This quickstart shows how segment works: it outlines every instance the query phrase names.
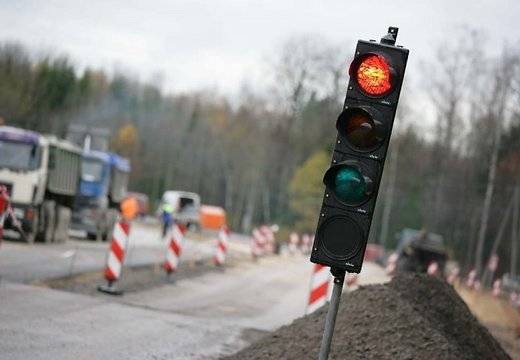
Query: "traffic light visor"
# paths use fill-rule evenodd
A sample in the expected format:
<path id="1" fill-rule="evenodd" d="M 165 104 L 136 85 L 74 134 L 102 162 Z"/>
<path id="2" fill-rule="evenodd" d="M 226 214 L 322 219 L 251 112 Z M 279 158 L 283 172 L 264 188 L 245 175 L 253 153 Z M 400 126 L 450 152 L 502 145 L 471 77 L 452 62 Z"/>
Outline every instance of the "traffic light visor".
<path id="1" fill-rule="evenodd" d="M 354 78 L 360 89 L 367 95 L 377 97 L 386 95 L 392 90 L 393 72 L 389 63 L 384 56 L 378 54 L 368 53 L 355 58 L 351 65 L 349 72 L 350 76 Z"/>

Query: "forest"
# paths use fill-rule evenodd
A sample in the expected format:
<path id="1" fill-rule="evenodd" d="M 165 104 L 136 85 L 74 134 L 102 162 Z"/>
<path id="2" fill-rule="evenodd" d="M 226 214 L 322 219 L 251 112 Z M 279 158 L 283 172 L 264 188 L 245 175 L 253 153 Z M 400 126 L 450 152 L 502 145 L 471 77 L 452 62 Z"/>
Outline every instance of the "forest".
<path id="1" fill-rule="evenodd" d="M 284 241 L 289 231 L 314 232 L 323 194 L 322 176 L 329 163 L 336 131 L 335 122 L 342 107 L 353 43 L 344 47 L 310 35 L 289 38 L 269 60 L 271 87 L 264 92 L 245 82 L 239 96 L 232 98 L 212 89 L 180 93 L 166 93 L 156 83 L 140 81 L 122 72 L 109 73 L 98 69 L 79 69 L 67 55 L 37 55 L 20 43 L 2 43 L 0 49 L 0 123 L 65 137 L 71 123 L 103 127 L 111 131 L 111 149 L 132 160 L 130 190 L 146 193 L 154 204 L 167 189 L 198 192 L 204 203 L 225 207 L 233 230 L 247 232 L 256 224 L 277 223 L 282 227 L 278 236 Z M 520 47 L 516 43 L 506 45 L 496 54 L 487 51 L 481 32 L 468 30 L 437 46 L 435 56 L 421 61 L 421 72 L 407 73 L 402 94 L 369 241 L 391 248 L 396 246 L 396 234 L 404 228 L 424 229 L 443 235 L 451 255 L 467 270 L 474 267 L 482 272 L 492 252 L 499 255 L 499 272 L 517 273 L 520 193 Z M 425 112 L 432 114 L 431 123 L 425 124 Z M 425 99 L 417 107 L 416 98 Z"/>

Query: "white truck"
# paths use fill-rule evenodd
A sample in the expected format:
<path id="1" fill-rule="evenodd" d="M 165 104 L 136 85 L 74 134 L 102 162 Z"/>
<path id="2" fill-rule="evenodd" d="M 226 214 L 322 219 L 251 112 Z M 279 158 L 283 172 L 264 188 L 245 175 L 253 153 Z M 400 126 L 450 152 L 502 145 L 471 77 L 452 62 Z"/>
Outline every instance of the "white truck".
<path id="1" fill-rule="evenodd" d="M 200 220 L 199 213 L 201 205 L 200 197 L 198 194 L 191 192 L 169 190 L 165 192 L 162 197 L 157 212 L 159 216 L 162 212 L 164 204 L 170 205 L 172 210 L 172 219 L 178 222 L 186 224 L 191 229 L 196 229 L 200 227 Z"/>
<path id="2" fill-rule="evenodd" d="M 36 240 L 48 243 L 66 241 L 71 216 L 71 212 L 79 185 L 82 152 L 80 148 L 68 142 L 52 136 L 45 136 L 28 130 L 7 126 L 0 126 L 0 184 L 7 187 L 15 215 L 21 224 L 25 240 L 30 243 Z M 9 218 L 3 226 L 7 229 L 18 230 Z"/>

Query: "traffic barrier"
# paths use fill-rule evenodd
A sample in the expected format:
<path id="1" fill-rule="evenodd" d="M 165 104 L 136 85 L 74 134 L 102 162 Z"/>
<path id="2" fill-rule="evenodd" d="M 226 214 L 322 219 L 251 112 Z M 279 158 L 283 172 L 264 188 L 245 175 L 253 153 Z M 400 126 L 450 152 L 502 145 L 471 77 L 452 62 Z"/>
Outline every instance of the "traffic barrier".
<path id="1" fill-rule="evenodd" d="M 3 238 L 3 229 L 5 220 L 7 216 L 7 208 L 9 199 L 6 186 L 0 185 L 0 245 Z"/>
<path id="2" fill-rule="evenodd" d="M 310 254 L 312 246 L 311 237 L 309 234 L 305 233 L 306 234 L 303 234 L 301 240 L 302 238 L 301 245 L 301 250 L 303 254 Z"/>
<path id="3" fill-rule="evenodd" d="M 460 270 L 458 267 L 455 267 L 450 270 L 448 275 L 447 277 L 447 281 L 450 285 L 454 285 L 456 281 L 457 281 L 459 276 Z"/>
<path id="4" fill-rule="evenodd" d="M 299 236 L 296 232 L 292 232 L 289 236 L 289 243 L 288 248 L 289 252 L 291 255 L 295 255 L 297 253 L 298 249 L 299 240 Z"/>
<path id="5" fill-rule="evenodd" d="M 358 274 L 356 273 L 348 273 L 346 277 L 345 278 L 345 284 L 349 287 L 357 285 L 358 279 Z"/>
<path id="6" fill-rule="evenodd" d="M 499 297 L 501 293 L 501 283 L 500 279 L 496 279 L 493 283 L 492 291 L 492 295 L 495 297 Z"/>
<path id="7" fill-rule="evenodd" d="M 105 269 L 104 276 L 107 281 L 107 285 L 102 285 L 98 287 L 98 290 L 112 295 L 120 295 L 124 292 L 116 287 L 116 283 L 120 278 L 123 265 L 126 248 L 127 248 L 130 230 L 130 224 L 125 218 L 121 218 L 115 223 L 114 227 L 109 252 L 107 259 L 107 265 Z"/>
<path id="8" fill-rule="evenodd" d="M 167 248 L 165 261 L 163 265 L 164 271 L 169 275 L 177 270 L 180 260 L 180 258 L 184 244 L 184 235 L 187 230 L 186 226 L 180 224 L 174 223 L 170 228 L 168 233 L 169 241 Z"/>
<path id="9" fill-rule="evenodd" d="M 438 276 L 440 271 L 438 263 L 434 261 L 431 261 L 427 268 L 427 274 L 431 276 Z"/>
<path id="10" fill-rule="evenodd" d="M 472 269 L 468 274 L 468 276 L 465 285 L 469 288 L 473 288 L 475 287 L 476 279 L 477 274 L 476 269 Z"/>
<path id="11" fill-rule="evenodd" d="M 397 267 L 398 255 L 397 253 L 393 253 L 388 257 L 387 262 L 387 264 L 385 270 L 385 271 L 388 276 L 392 276 L 394 273 Z"/>
<path id="12" fill-rule="evenodd" d="M 329 284 L 332 278 L 328 267 L 324 266 L 320 264 L 314 264 L 312 273 L 310 291 L 306 310 L 306 314 L 310 314 L 320 307 L 326 304 L 327 300 L 328 300 Z"/>
<path id="13" fill-rule="evenodd" d="M 263 255 L 265 251 L 265 248 L 267 243 L 267 239 L 264 235 L 259 229 L 255 228 L 252 231 L 251 251 L 253 259 L 255 259 Z"/>
<path id="14" fill-rule="evenodd" d="M 229 236 L 229 230 L 227 226 L 223 225 L 218 234 L 218 238 L 217 242 L 216 251 L 214 258 L 214 264 L 218 266 L 222 266 L 225 262 L 228 244 Z"/>
<path id="15" fill-rule="evenodd" d="M 261 226 L 260 226 L 259 230 L 262 234 L 266 240 L 265 244 L 264 253 L 270 254 L 274 254 L 275 239 L 273 230 L 268 226 L 267 225 L 263 225 Z"/>

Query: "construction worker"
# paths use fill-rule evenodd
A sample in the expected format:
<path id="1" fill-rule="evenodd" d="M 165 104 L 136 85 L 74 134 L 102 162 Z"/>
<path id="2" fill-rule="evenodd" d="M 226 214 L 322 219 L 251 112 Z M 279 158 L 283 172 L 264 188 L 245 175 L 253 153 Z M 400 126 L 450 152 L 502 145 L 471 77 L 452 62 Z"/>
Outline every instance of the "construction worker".
<path id="1" fill-rule="evenodd" d="M 171 226 L 172 225 L 174 208 L 173 207 L 170 203 L 166 202 L 162 205 L 161 212 L 162 210 L 161 216 L 163 228 L 162 232 L 162 236 L 164 237 Z"/>

